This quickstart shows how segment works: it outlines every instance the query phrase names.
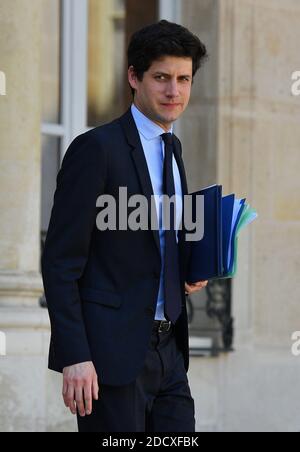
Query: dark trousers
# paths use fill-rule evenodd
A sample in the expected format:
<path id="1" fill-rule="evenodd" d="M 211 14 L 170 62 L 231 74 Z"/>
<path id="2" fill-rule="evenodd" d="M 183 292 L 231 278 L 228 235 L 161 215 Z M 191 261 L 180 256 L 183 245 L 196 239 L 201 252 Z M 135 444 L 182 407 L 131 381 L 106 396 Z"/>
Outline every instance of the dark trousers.
<path id="1" fill-rule="evenodd" d="M 154 327 L 152 332 L 150 345 L 143 368 L 135 381 L 130 384 L 119 387 L 99 384 L 99 400 L 93 402 L 93 411 L 91 415 L 83 417 L 77 416 L 79 432 L 195 432 L 195 419 L 194 402 L 190 390 L 186 372 L 184 366 L 183 356 L 176 343 L 173 329 L 167 332 L 160 332 Z"/>

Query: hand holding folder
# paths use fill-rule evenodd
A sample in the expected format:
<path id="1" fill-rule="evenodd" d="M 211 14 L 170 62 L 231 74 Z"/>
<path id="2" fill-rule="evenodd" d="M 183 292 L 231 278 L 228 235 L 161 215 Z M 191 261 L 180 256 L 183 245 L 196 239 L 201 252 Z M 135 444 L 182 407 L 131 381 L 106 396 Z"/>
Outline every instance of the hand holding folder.
<path id="1" fill-rule="evenodd" d="M 246 199 L 236 199 L 234 194 L 222 197 L 222 185 L 213 185 L 197 192 L 191 194 L 192 198 L 192 218 L 196 219 L 196 198 L 198 194 L 204 196 L 204 235 L 202 239 L 197 241 L 191 242 L 192 249 L 188 275 L 186 279 L 189 284 L 198 281 L 213 279 L 231 278 L 235 276 L 237 268 L 237 258 L 238 236 L 241 230 L 257 218 L 257 212 L 246 203 Z"/>

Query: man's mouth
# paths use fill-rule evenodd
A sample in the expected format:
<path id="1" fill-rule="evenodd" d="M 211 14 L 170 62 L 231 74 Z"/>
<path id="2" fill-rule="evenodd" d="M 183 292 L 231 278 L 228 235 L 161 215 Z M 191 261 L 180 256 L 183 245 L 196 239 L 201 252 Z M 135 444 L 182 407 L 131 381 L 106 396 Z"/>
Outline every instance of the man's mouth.
<path id="1" fill-rule="evenodd" d="M 165 103 L 161 105 L 165 107 L 168 108 L 175 108 L 181 105 L 181 104 L 180 104 Z"/>

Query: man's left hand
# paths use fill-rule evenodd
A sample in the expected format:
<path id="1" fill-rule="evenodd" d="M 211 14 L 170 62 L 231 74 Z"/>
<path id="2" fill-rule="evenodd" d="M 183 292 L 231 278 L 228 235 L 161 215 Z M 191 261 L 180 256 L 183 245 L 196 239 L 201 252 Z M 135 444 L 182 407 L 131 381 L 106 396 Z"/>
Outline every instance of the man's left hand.
<path id="1" fill-rule="evenodd" d="M 206 287 L 208 283 L 208 281 L 198 281 L 200 282 L 193 283 L 190 285 L 187 283 L 185 283 L 185 288 L 186 294 L 190 295 L 191 294 L 195 293 Z"/>

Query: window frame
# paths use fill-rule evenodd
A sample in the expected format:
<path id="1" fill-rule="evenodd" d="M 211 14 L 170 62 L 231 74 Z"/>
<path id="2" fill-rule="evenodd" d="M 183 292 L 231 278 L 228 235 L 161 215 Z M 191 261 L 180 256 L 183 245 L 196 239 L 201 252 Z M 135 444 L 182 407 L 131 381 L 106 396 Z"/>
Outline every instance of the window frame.
<path id="1" fill-rule="evenodd" d="M 61 26 L 61 109 L 61 124 L 55 124 L 43 122 L 41 128 L 42 135 L 54 136 L 60 139 L 61 146 L 60 151 L 61 161 L 71 141 L 78 135 L 91 129 L 87 124 L 87 104 L 88 38 L 88 0 L 61 0 L 62 15 Z M 170 21 L 176 22 L 180 21 L 181 13 L 181 0 L 159 0 L 159 19 L 166 19 Z M 180 120 L 174 124 L 174 132 L 180 136 Z"/>
<path id="2" fill-rule="evenodd" d="M 62 0 L 61 5 L 61 71 L 60 75 L 61 89 L 61 122 L 56 124 L 43 122 L 41 128 L 42 135 L 54 136 L 60 139 L 60 156 L 61 162 L 70 143 L 77 135 L 86 131 L 87 101 L 87 94 L 86 90 L 87 78 L 87 37 L 88 15 L 88 0 Z M 76 73 L 76 77 L 71 75 Z"/>

